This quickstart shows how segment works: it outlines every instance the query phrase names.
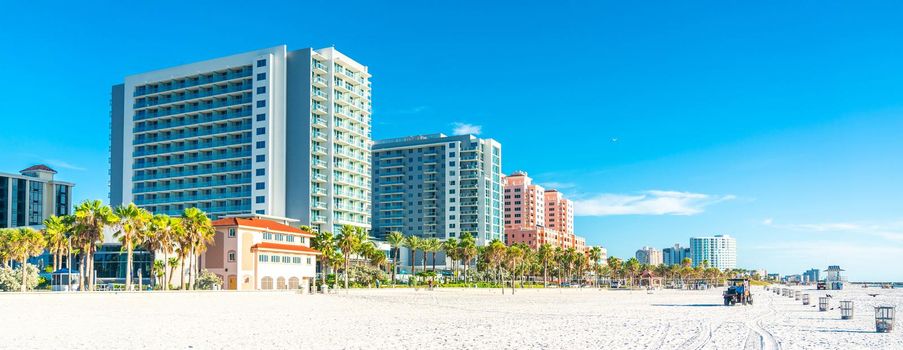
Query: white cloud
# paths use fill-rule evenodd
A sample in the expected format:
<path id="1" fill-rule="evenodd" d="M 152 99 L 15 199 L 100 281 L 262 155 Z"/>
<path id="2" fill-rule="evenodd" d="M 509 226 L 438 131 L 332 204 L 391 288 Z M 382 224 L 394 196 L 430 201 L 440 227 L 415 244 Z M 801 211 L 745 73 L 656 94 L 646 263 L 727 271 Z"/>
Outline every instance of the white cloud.
<path id="1" fill-rule="evenodd" d="M 705 207 L 717 203 L 734 199 L 734 195 L 711 195 L 687 192 L 652 190 L 633 195 L 621 194 L 601 194 L 588 198 L 574 200 L 575 215 L 584 216 L 640 215 L 695 215 L 703 212 Z"/>
<path id="2" fill-rule="evenodd" d="M 463 135 L 468 134 L 479 135 L 482 131 L 482 126 L 478 125 L 471 124 L 458 122 L 451 124 L 454 126 L 453 133 L 455 135 Z"/>
<path id="3" fill-rule="evenodd" d="M 409 108 L 396 111 L 395 112 L 394 114 L 417 114 L 422 112 L 428 109 L 430 107 L 423 105 L 419 106 L 416 106 Z"/>
<path id="4" fill-rule="evenodd" d="M 86 170 L 86 168 L 69 163 L 61 160 L 53 159 L 46 159 L 42 161 L 51 167 L 60 168 L 73 170 L 77 170 L 81 171 Z"/>
<path id="5" fill-rule="evenodd" d="M 768 219 L 763 222 L 763 225 L 784 229 L 806 232 L 816 232 L 823 233 L 827 232 L 842 233 L 862 234 L 880 237 L 888 240 L 899 241 L 903 241 L 903 224 L 899 223 L 885 223 L 881 224 L 869 223 L 837 222 L 810 223 L 794 224 L 782 224 L 776 223 L 772 220 Z"/>

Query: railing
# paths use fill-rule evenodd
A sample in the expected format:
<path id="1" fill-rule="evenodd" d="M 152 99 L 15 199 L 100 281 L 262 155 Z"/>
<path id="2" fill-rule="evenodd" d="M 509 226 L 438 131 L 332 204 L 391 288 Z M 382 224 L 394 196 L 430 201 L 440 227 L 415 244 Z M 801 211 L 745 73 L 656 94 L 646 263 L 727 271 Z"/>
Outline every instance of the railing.
<path id="1" fill-rule="evenodd" d="M 214 167 L 207 169 L 202 168 L 197 170 L 187 171 L 165 172 L 160 172 L 154 175 L 146 174 L 134 176 L 133 181 L 140 181 L 162 179 L 177 177 L 182 177 L 196 175 L 203 175 L 224 172 L 230 172 L 247 170 L 251 170 L 251 164 L 249 163 L 236 166 Z"/>
<path id="2" fill-rule="evenodd" d="M 232 139 L 224 141 L 219 141 L 203 142 L 181 146 L 159 147 L 155 149 L 146 149 L 142 151 L 133 151 L 133 157 L 137 157 L 154 155 L 166 153 L 185 151 L 203 149 L 216 147 L 246 144 L 251 142 L 251 137 L 244 137 L 242 138 Z"/>
<path id="3" fill-rule="evenodd" d="M 133 95 L 136 97 L 163 92 L 184 88 L 220 82 L 245 77 L 250 77 L 253 73 L 253 68 L 248 66 L 237 72 L 231 71 L 224 75 L 222 74 L 215 74 L 211 77 L 206 76 L 192 79 L 186 79 L 180 83 L 171 83 L 165 84 L 161 83 L 158 87 L 152 88 L 145 86 L 137 87 Z"/>
<path id="4" fill-rule="evenodd" d="M 136 109 L 140 108 L 156 106 L 176 102 L 178 102 L 207 97 L 253 89 L 253 84 L 251 79 L 248 79 L 238 84 L 231 84 L 226 88 L 214 88 L 210 91 L 202 90 L 195 93 L 187 93 L 180 96 L 176 96 L 168 98 L 158 98 L 150 100 L 149 99 L 134 103 L 132 107 Z"/>
<path id="5" fill-rule="evenodd" d="M 233 199 L 237 197 L 251 197 L 251 191 L 229 191 L 224 193 L 220 193 L 198 196 L 172 196 L 164 198 L 144 199 L 136 200 L 135 205 L 160 204 L 203 200 L 218 199 Z"/>
<path id="6" fill-rule="evenodd" d="M 136 187 L 133 191 L 134 194 L 142 193 L 177 190 L 201 188 L 206 187 L 251 184 L 251 176 L 224 180 L 222 180 L 193 182 L 193 183 L 188 182 L 180 184 L 162 185 L 152 186 Z"/>
<path id="7" fill-rule="evenodd" d="M 168 136 L 146 137 L 139 137 L 134 140 L 134 145 L 176 140 L 192 137 L 205 136 L 209 136 L 217 134 L 241 131 L 248 131 L 252 129 L 252 122 L 247 121 L 237 125 L 229 125 L 225 127 L 216 127 L 197 131 L 172 133 Z"/>
<path id="8" fill-rule="evenodd" d="M 211 109 L 231 106 L 250 103 L 252 102 L 252 96 L 250 93 L 246 93 L 242 98 L 230 98 L 223 102 L 211 102 L 200 104 L 196 106 L 177 108 L 163 109 L 153 112 L 147 112 L 147 110 L 140 110 L 135 113 L 134 119 L 135 121 L 161 117 Z"/>
<path id="9" fill-rule="evenodd" d="M 187 157 L 180 159 L 175 159 L 168 161 L 161 161 L 137 163 L 135 164 L 134 168 L 139 169 L 162 166 L 184 164 L 214 160 L 218 160 L 242 157 L 250 157 L 251 153 L 250 149 L 237 152 L 233 151 L 215 154 L 210 156 L 192 157 Z"/>
<path id="10" fill-rule="evenodd" d="M 233 112 L 231 111 L 225 114 L 216 114 L 211 116 L 194 119 L 190 119 L 186 118 L 183 122 L 171 122 L 152 124 L 146 124 L 134 127 L 132 132 L 140 132 L 151 131 L 170 128 L 184 126 L 208 123 L 232 119 L 234 118 L 247 117 L 251 115 L 251 107 L 244 107 L 238 112 Z"/>

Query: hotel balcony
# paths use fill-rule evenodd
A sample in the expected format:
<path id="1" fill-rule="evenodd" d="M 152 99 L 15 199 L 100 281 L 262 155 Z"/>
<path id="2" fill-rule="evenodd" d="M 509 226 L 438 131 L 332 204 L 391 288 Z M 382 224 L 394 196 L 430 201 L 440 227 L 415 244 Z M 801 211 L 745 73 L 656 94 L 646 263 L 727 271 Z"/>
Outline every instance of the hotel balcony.
<path id="1" fill-rule="evenodd" d="M 174 146 L 158 147 L 151 149 L 137 150 L 133 152 L 133 157 L 141 157 L 186 151 L 199 150 L 213 150 L 224 147 L 248 144 L 252 141 L 251 136 L 239 138 L 234 138 L 224 141 L 215 141 L 201 142 L 193 144 L 188 144 L 181 146 Z"/>
<path id="2" fill-rule="evenodd" d="M 187 126 L 200 126 L 212 123 L 234 119 L 250 117 L 252 110 L 251 106 L 246 106 L 239 109 L 232 109 L 228 112 L 224 114 L 215 113 L 211 115 L 201 114 L 196 118 L 191 118 L 190 116 L 180 117 L 184 119 L 176 122 L 177 118 L 163 119 L 167 122 L 159 121 L 138 122 L 132 131 L 137 134 L 150 131 L 154 131 Z"/>
<path id="3" fill-rule="evenodd" d="M 252 151 L 248 148 L 241 151 L 232 151 L 220 153 L 208 156 L 186 157 L 179 159 L 174 159 L 166 161 L 142 162 L 136 162 L 133 169 L 138 169 L 185 164 L 212 161 L 226 160 L 228 159 L 250 157 Z"/>
<path id="4" fill-rule="evenodd" d="M 217 83 L 224 82 L 228 82 L 232 80 L 250 77 L 253 73 L 253 68 L 249 65 L 237 70 L 230 70 L 225 72 L 211 73 L 204 74 L 199 76 L 182 78 L 178 81 L 162 83 L 156 83 L 154 87 L 147 85 L 137 87 L 133 95 L 135 97 L 152 95 L 174 90 Z"/>
<path id="5" fill-rule="evenodd" d="M 221 180 L 200 181 L 194 182 L 186 182 L 178 184 L 147 186 L 140 186 L 133 189 L 133 194 L 179 190 L 190 189 L 195 189 L 209 187 L 251 184 L 251 176 L 245 176 L 240 178 Z"/>
<path id="6" fill-rule="evenodd" d="M 195 138 L 200 137 L 243 132 L 250 131 L 252 128 L 252 124 L 250 121 L 246 121 L 239 124 L 235 124 L 224 126 L 219 126 L 209 129 L 205 129 L 197 131 L 187 132 L 176 132 L 172 133 L 168 136 L 162 136 L 146 137 L 145 134 L 140 135 L 133 140 L 133 145 L 140 145 L 144 144 L 178 140 L 188 138 Z"/>
<path id="7" fill-rule="evenodd" d="M 224 166 L 216 166 L 208 168 L 203 168 L 195 170 L 172 171 L 166 172 L 162 171 L 154 174 L 138 174 L 133 177 L 133 182 L 163 179 L 177 177 L 189 177 L 197 175 L 205 175 L 223 173 L 245 172 L 251 170 L 251 163 L 245 163 L 240 165 Z"/>

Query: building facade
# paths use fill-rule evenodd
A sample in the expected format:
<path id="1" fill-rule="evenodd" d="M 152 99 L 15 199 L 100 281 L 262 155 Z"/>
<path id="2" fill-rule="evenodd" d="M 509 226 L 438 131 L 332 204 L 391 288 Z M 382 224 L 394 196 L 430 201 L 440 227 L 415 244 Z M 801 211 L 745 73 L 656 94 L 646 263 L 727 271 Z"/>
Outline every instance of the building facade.
<path id="1" fill-rule="evenodd" d="M 820 270 L 816 268 L 812 268 L 803 273 L 803 276 L 804 282 L 809 283 L 815 283 L 821 280 L 820 271 Z"/>
<path id="2" fill-rule="evenodd" d="M 635 256 L 641 264 L 653 265 L 655 266 L 663 264 L 663 258 L 662 251 L 656 248 L 650 247 L 643 247 L 635 252 Z"/>
<path id="3" fill-rule="evenodd" d="M 213 225 L 216 231 L 213 242 L 201 258 L 201 266 L 220 277 L 224 281 L 223 289 L 234 290 L 307 289 L 316 277 L 316 258 L 321 253 L 310 247 L 313 234 L 288 225 L 286 220 L 281 222 L 275 218 L 251 217 L 229 217 L 214 221 Z"/>
<path id="4" fill-rule="evenodd" d="M 542 245 L 547 243 L 555 247 L 566 249 L 571 248 L 583 252 L 587 250 L 585 239 L 575 234 L 574 230 L 573 201 L 564 198 L 563 194 L 553 189 L 546 189 L 534 183 L 525 171 L 517 171 L 503 178 L 504 192 L 504 204 L 505 242 L 509 245 L 523 243 L 535 249 Z"/>
<path id="5" fill-rule="evenodd" d="M 23 170 L 18 174 L 0 173 L 0 228 L 8 228 L 41 226 L 46 218 L 55 215 L 70 215 L 72 210 L 72 193 L 73 183 L 59 181 L 54 179 L 56 171 L 44 165 L 36 165 Z"/>
<path id="6" fill-rule="evenodd" d="M 672 247 L 664 248 L 662 252 L 663 258 L 663 264 L 670 266 L 671 265 L 677 265 L 681 264 L 684 258 L 692 258 L 690 252 L 690 248 L 686 248 L 682 247 L 678 244 L 676 244 Z"/>
<path id="7" fill-rule="evenodd" d="M 331 48 L 288 51 L 285 45 L 130 76 L 112 88 L 111 109 L 111 205 L 131 202 L 154 213 L 177 214 L 187 207 L 197 207 L 216 217 L 244 214 L 268 215 L 294 218 L 319 230 L 335 230 L 344 224 L 370 228 L 370 88 L 368 68 Z"/>
<path id="8" fill-rule="evenodd" d="M 717 235 L 710 237 L 696 237 L 690 238 L 690 242 L 691 256 L 694 267 L 700 265 L 703 261 L 707 261 L 710 267 L 714 267 L 721 270 L 736 268 L 736 242 L 734 238 L 728 235 Z"/>
<path id="9" fill-rule="evenodd" d="M 373 147 L 373 188 L 372 193 L 373 213 L 372 234 L 376 239 L 383 240 L 389 232 L 396 231 L 425 238 L 458 238 L 464 231 L 474 235 L 478 244 L 483 245 L 494 239 L 502 239 L 501 205 L 502 157 L 500 144 L 492 139 L 481 139 L 471 135 L 447 136 L 443 134 L 432 134 L 377 141 Z"/>

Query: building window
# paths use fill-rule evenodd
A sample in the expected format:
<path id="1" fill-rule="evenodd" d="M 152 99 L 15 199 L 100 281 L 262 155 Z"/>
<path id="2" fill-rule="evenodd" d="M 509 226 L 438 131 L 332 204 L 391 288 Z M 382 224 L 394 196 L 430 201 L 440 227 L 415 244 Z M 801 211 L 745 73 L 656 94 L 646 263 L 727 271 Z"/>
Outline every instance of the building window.
<path id="1" fill-rule="evenodd" d="M 264 176 L 265 174 L 265 169 L 261 168 L 262 169 L 256 169 L 256 175 L 259 176 Z"/>
<path id="2" fill-rule="evenodd" d="M 260 141 L 256 142 L 256 148 L 259 149 L 265 148 L 265 141 Z"/>
<path id="3" fill-rule="evenodd" d="M 268 256 L 266 255 L 259 255 L 259 262 L 268 262 Z"/>
<path id="4" fill-rule="evenodd" d="M 257 190 L 264 190 L 265 188 L 265 183 L 261 182 L 260 183 L 256 183 L 256 185 L 255 185 Z"/>
<path id="5" fill-rule="evenodd" d="M 235 262 L 236 260 L 236 252 L 234 251 L 229 251 L 227 255 L 228 261 L 231 262 Z"/>
<path id="6" fill-rule="evenodd" d="M 256 79 L 258 81 L 265 80 L 266 78 L 266 73 L 258 73 Z"/>
<path id="7" fill-rule="evenodd" d="M 261 204 L 265 202 L 265 197 L 263 196 L 257 196 L 256 198 L 256 202 L 257 204 Z"/>
<path id="8" fill-rule="evenodd" d="M 259 135 L 263 135 L 267 132 L 266 131 L 265 127 L 261 127 L 256 129 L 256 134 Z"/>
<path id="9" fill-rule="evenodd" d="M 265 107 L 266 106 L 266 102 L 265 100 L 261 100 L 256 102 L 256 106 L 259 108 Z"/>
<path id="10" fill-rule="evenodd" d="M 257 61 L 257 67 L 265 67 L 266 65 L 266 59 L 261 59 Z"/>
<path id="11" fill-rule="evenodd" d="M 264 114 L 257 114 L 256 119 L 258 121 L 265 121 L 266 119 L 266 115 Z"/>
<path id="12" fill-rule="evenodd" d="M 257 87 L 256 91 L 258 95 L 259 94 L 265 94 L 266 92 L 266 87 L 264 86 L 260 86 L 262 87 Z"/>
<path id="13" fill-rule="evenodd" d="M 272 240 L 273 238 L 273 234 L 269 232 L 264 232 L 263 235 L 263 239 L 268 240 Z"/>
<path id="14" fill-rule="evenodd" d="M 257 155 L 256 158 L 256 162 L 264 162 L 265 160 L 265 155 Z"/>
<path id="15" fill-rule="evenodd" d="M 236 229 L 234 228 L 229 228 L 228 233 L 228 237 L 233 238 L 236 236 Z"/>

